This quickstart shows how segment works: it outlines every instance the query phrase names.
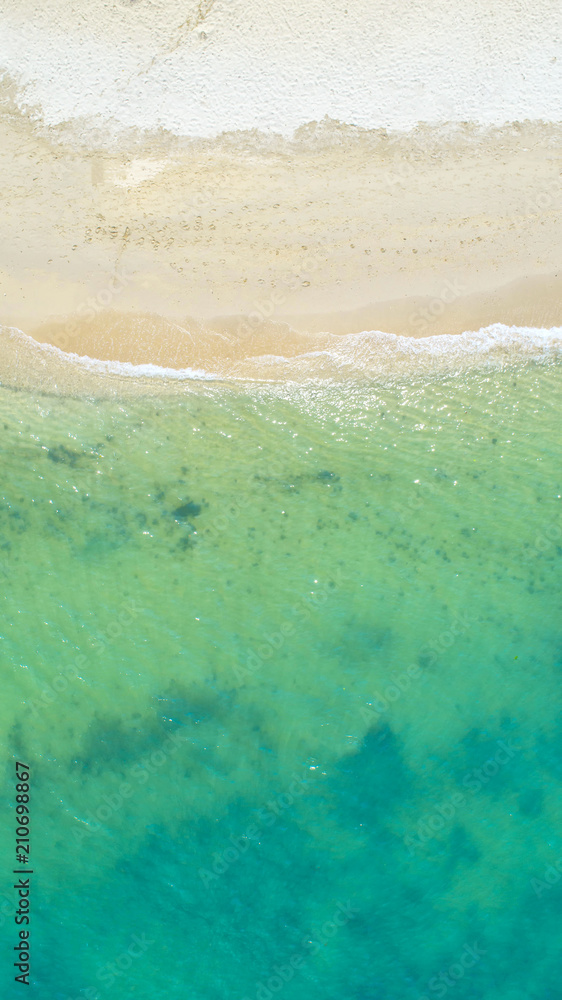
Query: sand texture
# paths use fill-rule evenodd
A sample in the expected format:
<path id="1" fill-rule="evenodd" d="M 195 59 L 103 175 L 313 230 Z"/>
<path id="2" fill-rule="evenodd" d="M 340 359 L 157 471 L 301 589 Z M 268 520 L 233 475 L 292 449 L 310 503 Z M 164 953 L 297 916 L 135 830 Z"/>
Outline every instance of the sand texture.
<path id="1" fill-rule="evenodd" d="M 484 130 L 475 127 L 419 129 L 409 135 L 363 130 L 328 122 L 303 128 L 290 140 L 253 133 L 228 134 L 214 140 L 187 141 L 160 132 L 148 137 L 129 132 L 106 148 L 101 137 L 97 150 L 81 145 L 75 129 L 45 130 L 5 104 L 1 122 L 2 192 L 0 280 L 0 320 L 33 335 L 66 324 L 66 349 L 79 350 L 105 313 L 150 314 L 192 330 L 229 328 L 246 337 L 270 324 L 288 324 L 294 331 L 348 333 L 372 328 L 413 337 L 474 330 L 495 322 L 526 326 L 556 326 L 562 322 L 560 271 L 561 128 L 539 123 Z M 103 356 L 135 360 L 106 345 Z"/>

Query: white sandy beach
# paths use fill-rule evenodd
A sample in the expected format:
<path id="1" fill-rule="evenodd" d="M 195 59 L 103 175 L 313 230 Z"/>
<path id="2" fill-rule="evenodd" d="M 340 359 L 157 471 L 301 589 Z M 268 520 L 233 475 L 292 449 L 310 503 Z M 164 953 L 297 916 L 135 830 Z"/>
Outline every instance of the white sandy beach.
<path id="1" fill-rule="evenodd" d="M 148 137 L 117 150 L 77 148 L 52 138 L 14 112 L 2 119 L 1 320 L 29 332 L 75 318 L 93 334 L 105 311 L 148 313 L 195 328 L 198 322 L 215 327 L 217 318 L 249 316 L 245 330 L 258 328 L 264 321 L 287 322 L 296 331 L 354 332 L 372 328 L 414 337 L 456 332 L 497 322 L 550 327 L 561 322 L 560 223 L 562 188 L 560 130 L 557 126 L 532 124 L 479 131 L 469 128 L 420 130 L 409 136 L 356 130 L 331 124 L 302 130 L 295 141 L 239 135 L 194 143 L 167 136 Z M 80 347 L 73 335 L 66 345 L 69 350 Z"/>
<path id="2" fill-rule="evenodd" d="M 561 233 L 562 181 L 562 127 L 556 120 L 559 67 L 554 30 L 558 13 L 539 7 L 491 11 L 479 2 L 445 20 L 437 8 L 406 5 L 400 30 L 385 0 L 343 11 L 333 5 L 299 5 L 216 3 L 154 5 L 94 3 L 78 14 L 63 0 L 51 0 L 41 9 L 7 0 L 0 97 L 2 212 L 0 219 L 0 322 L 67 351 L 96 358 L 184 367 L 275 352 L 286 356 L 310 349 L 319 335 L 380 331 L 410 338 L 462 333 L 498 323 L 520 327 L 555 327 L 562 323 Z M 258 44 L 270 23 L 276 45 Z M 492 33 L 501 30 L 501 61 Z"/>

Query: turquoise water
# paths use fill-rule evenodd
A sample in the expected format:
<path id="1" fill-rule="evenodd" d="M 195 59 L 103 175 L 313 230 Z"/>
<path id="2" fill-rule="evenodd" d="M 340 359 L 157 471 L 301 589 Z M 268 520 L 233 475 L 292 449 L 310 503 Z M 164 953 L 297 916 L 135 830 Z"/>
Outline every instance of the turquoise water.
<path id="1" fill-rule="evenodd" d="M 1 467 L 0 548 L 4 808 L 11 821 L 2 830 L 3 997 L 22 995 L 11 965 L 16 936 L 10 875 L 15 841 L 14 757 L 31 765 L 31 981 L 42 1000 L 112 998 L 215 1000 L 404 1000 L 440 996 L 508 1000 L 559 999 L 562 838 L 560 558 L 560 437 L 556 411 L 558 366 L 527 361 L 504 369 L 353 385 L 188 389 L 152 397 L 74 398 L 0 388 Z"/>

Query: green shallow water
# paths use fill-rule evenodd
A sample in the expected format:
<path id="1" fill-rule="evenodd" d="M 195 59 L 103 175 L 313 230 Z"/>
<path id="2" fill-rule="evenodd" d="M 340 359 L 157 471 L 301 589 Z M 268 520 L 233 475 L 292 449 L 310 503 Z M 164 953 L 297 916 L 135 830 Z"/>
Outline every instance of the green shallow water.
<path id="1" fill-rule="evenodd" d="M 183 1000 L 414 1000 L 425 995 L 508 1000 L 561 998 L 559 957 L 562 881 L 554 865 L 562 856 L 562 758 L 560 582 L 560 438 L 556 411 L 557 367 L 527 363 L 521 367 L 378 386 L 185 390 L 158 399 L 86 400 L 0 390 L 1 468 L 0 547 L 4 806 L 10 819 L 0 838 L 6 876 L 2 900 L 4 997 L 19 996 L 10 949 L 17 940 L 10 878 L 15 836 L 13 757 L 32 768 L 32 981 L 43 1000 L 108 997 Z"/>

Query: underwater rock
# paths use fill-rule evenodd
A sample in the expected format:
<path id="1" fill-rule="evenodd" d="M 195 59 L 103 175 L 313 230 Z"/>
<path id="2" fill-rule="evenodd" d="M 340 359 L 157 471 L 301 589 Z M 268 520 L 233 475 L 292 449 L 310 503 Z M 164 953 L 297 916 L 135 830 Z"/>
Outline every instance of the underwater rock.
<path id="1" fill-rule="evenodd" d="M 173 517 L 177 520 L 187 520 L 192 517 L 197 517 L 200 513 L 202 509 L 202 506 L 192 501 L 186 501 L 184 504 L 175 509 L 172 513 Z"/>
<path id="2" fill-rule="evenodd" d="M 74 451 L 65 447 L 64 445 L 59 445 L 59 446 L 49 449 L 47 453 L 47 458 L 55 463 L 69 464 L 73 468 L 82 456 L 82 453 Z"/>

